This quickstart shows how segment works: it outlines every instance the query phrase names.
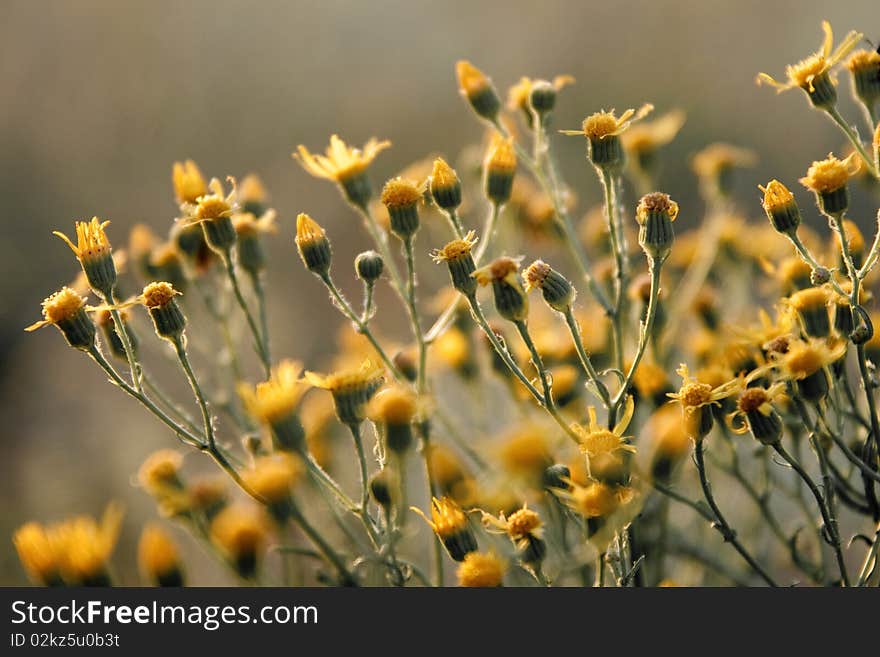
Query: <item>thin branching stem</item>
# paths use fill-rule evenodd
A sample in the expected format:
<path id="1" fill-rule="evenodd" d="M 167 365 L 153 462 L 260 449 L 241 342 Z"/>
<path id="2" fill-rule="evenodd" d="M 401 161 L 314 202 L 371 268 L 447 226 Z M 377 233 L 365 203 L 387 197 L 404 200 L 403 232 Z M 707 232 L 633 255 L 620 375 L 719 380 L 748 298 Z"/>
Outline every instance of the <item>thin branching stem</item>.
<path id="1" fill-rule="evenodd" d="M 811 477 L 796 459 L 787 452 L 780 441 L 773 445 L 776 451 L 795 471 L 807 486 L 815 500 L 823 520 L 825 532 L 833 549 L 842 581 L 845 586 L 849 586 L 849 580 L 842 551 L 836 518 L 833 518 L 825 499 L 818 487 Z M 831 486 L 829 481 L 824 484 L 830 495 Z M 814 449 L 821 450 L 820 446 L 814 444 Z M 811 436 L 811 441 L 815 440 Z M 820 458 L 825 457 L 821 454 Z"/>
<path id="2" fill-rule="evenodd" d="M 719 531 L 725 542 L 729 542 L 748 564 L 769 586 L 774 587 L 778 586 L 774 580 L 741 543 L 736 534 L 722 513 L 715 500 L 708 477 L 704 455 L 704 439 L 695 440 L 694 459 L 697 466 L 701 487 L 706 501 L 714 514 L 713 527 Z"/>
<path id="3" fill-rule="evenodd" d="M 255 350 L 260 360 L 267 378 L 270 376 L 271 364 L 261 333 L 256 321 L 242 292 L 231 250 L 227 250 L 221 256 L 237 302 L 245 316 L 254 342 Z"/>

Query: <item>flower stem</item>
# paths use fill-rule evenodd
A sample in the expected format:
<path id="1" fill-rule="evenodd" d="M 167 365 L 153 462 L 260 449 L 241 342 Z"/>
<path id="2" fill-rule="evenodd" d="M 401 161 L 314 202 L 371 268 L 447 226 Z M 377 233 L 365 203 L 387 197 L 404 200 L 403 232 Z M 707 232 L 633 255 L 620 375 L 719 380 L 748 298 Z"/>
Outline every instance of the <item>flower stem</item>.
<path id="1" fill-rule="evenodd" d="M 410 316 L 414 324 L 414 335 L 417 343 L 418 357 L 417 388 L 419 394 L 424 395 L 427 390 L 427 346 L 419 324 L 418 313 L 416 301 L 416 276 L 413 249 L 413 239 L 410 235 L 403 243 L 406 264 L 407 278 L 406 296 Z"/>
<path id="2" fill-rule="evenodd" d="M 708 478 L 704 456 L 704 440 L 695 440 L 694 458 L 697 466 L 701 486 L 705 498 L 715 516 L 713 525 L 722 536 L 725 542 L 729 542 L 749 565 L 769 586 L 774 587 L 778 586 L 774 580 L 746 549 L 738 539 L 735 532 L 731 527 L 723 515 L 714 498 Z"/>
<path id="3" fill-rule="evenodd" d="M 626 277 L 625 262 L 626 255 L 624 251 L 622 235 L 618 233 L 619 226 L 617 206 L 617 192 L 615 178 L 611 172 L 604 168 L 599 171 L 603 187 L 606 216 L 614 259 L 614 295 L 611 315 L 616 366 L 618 370 L 623 371 L 624 365 L 623 344 L 624 340 L 622 319 Z"/>
<path id="4" fill-rule="evenodd" d="M 114 384 L 139 402 L 150 412 L 173 431 L 183 443 L 202 449 L 206 446 L 204 442 L 195 434 L 172 419 L 149 398 L 144 393 L 137 390 L 120 376 L 95 345 L 87 353 L 101 368 L 110 378 Z"/>
<path id="5" fill-rule="evenodd" d="M 610 408 L 611 402 L 609 393 L 605 385 L 601 380 L 584 347 L 579 325 L 573 313 L 571 306 L 568 306 L 563 314 L 572 337 L 575 348 L 582 366 L 589 377 L 594 384 L 599 396 L 606 408 Z"/>
<path id="6" fill-rule="evenodd" d="M 207 402 L 196 377 L 191 367 L 182 336 L 178 336 L 173 342 L 178 359 L 191 387 L 200 409 L 202 416 L 205 434 L 208 447 L 212 450 L 216 449 L 216 443 L 213 425 L 213 420 L 208 407 Z"/>
<path id="7" fill-rule="evenodd" d="M 841 547 L 836 518 L 833 517 L 821 492 L 813 480 L 796 459 L 791 456 L 779 442 L 773 445 L 776 451 L 795 471 L 805 483 L 813 496 L 819 508 L 825 527 L 825 532 L 834 551 L 843 584 L 847 587 L 850 586 Z M 818 454 L 821 450 L 821 446 L 817 445 L 811 436 L 811 441 Z M 828 491 L 832 490 L 830 481 L 826 481 L 824 485 Z M 824 458 L 824 454 L 820 454 L 820 460 Z"/>
<path id="8" fill-rule="evenodd" d="M 379 343 L 375 336 L 370 329 L 366 321 L 357 315 L 347 300 L 343 297 L 328 273 L 320 275 L 320 278 L 328 290 L 335 301 L 338 309 L 353 323 L 359 332 L 366 337 L 392 375 L 397 380 L 402 382 L 406 380 Z"/>
<path id="9" fill-rule="evenodd" d="M 492 204 L 490 212 L 487 218 L 479 244 L 473 255 L 475 265 L 479 266 L 489 247 L 490 243 L 494 238 L 497 220 L 500 212 L 500 206 Z M 453 320 L 456 310 L 459 306 L 459 298 L 457 297 L 451 301 L 431 327 L 425 334 L 424 341 L 429 345 L 447 330 Z"/>
<path id="10" fill-rule="evenodd" d="M 271 364 L 271 355 L 267 314 L 265 292 L 260 274 L 256 272 L 250 276 L 258 305 L 258 313 L 262 338 L 262 345 L 267 359 Z"/>
<path id="11" fill-rule="evenodd" d="M 656 315 L 659 295 L 661 269 L 663 261 L 649 256 L 648 263 L 651 278 L 649 300 L 645 321 L 641 327 L 637 350 L 631 365 L 619 390 L 612 401 L 609 408 L 609 427 L 614 425 L 617 420 L 617 414 L 621 403 L 625 400 L 639 365 L 643 357 L 650 339 Z"/>
<path id="12" fill-rule="evenodd" d="M 263 366 L 264 372 L 267 378 L 270 376 L 271 366 L 267 350 L 259 329 L 251 311 L 243 295 L 238 278 L 232 256 L 231 250 L 226 250 L 221 256 L 236 299 L 247 320 L 254 342 L 256 352 Z"/>

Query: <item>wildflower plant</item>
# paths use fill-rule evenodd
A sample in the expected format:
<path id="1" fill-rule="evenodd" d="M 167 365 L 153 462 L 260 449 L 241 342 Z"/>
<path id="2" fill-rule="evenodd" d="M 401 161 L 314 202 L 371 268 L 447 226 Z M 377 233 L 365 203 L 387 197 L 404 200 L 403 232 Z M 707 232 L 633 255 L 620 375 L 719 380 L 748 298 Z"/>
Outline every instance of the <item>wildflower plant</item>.
<path id="1" fill-rule="evenodd" d="M 681 206 L 655 184 L 662 149 L 684 128 L 685 113 L 672 107 L 650 122 L 651 103 L 621 112 L 587 107 L 580 129 L 560 132 L 583 139 L 586 158 L 603 191 L 601 205 L 579 222 L 573 195 L 555 159 L 553 114 L 572 76 L 518 80 L 504 105 L 491 78 L 469 61 L 455 65 L 460 94 L 486 132 L 479 174 L 464 160 L 432 156 L 374 188 L 374 163 L 392 144 L 374 137 L 356 149 L 334 134 L 323 156 L 300 144 L 292 156 L 309 175 L 334 184 L 365 230 L 355 263 L 339 262 L 332 245 L 334 225 L 305 213 L 276 212 L 257 176 L 207 180 L 192 160 L 173 164 L 172 179 L 177 215 L 164 242 L 145 226 L 134 227 L 126 260 L 112 244 L 108 221 L 75 222 L 75 241 L 61 233 L 83 270 L 76 282 L 49 295 L 32 330 L 52 324 L 120 389 L 166 427 L 186 451 L 162 450 L 147 457 L 136 479 L 166 521 L 144 527 L 137 552 L 144 583 L 166 586 L 188 584 L 188 570 L 170 523 L 209 545 L 218 562 L 246 582 L 318 582 L 335 585 L 585 586 L 736 583 L 864 586 L 878 581 L 880 428 L 876 399 L 880 349 L 871 306 L 880 230 L 867 240 L 849 206 L 857 177 L 878 178 L 878 56 L 855 49 L 863 35 L 850 31 L 835 48 L 829 24 L 820 50 L 786 69 L 785 83 L 760 73 L 758 83 L 802 91 L 842 130 L 854 151 L 806 164 L 802 185 L 815 196 L 816 213 L 799 206 L 794 192 L 777 178 L 759 186 L 765 223 L 743 218 L 760 204 L 739 207 L 730 181 L 757 158 L 748 148 L 712 143 L 691 159 L 705 209 Z M 267 239 L 285 239 L 346 323 L 335 358 L 321 362 L 305 352 L 273 359 L 264 286 Z M 112 503 L 101 522 L 83 517 L 51 524 L 27 523 L 12 537 L 25 569 L 38 584 L 109 584 L 122 510 Z M 867 141 L 838 112 L 837 76 L 846 67 L 871 130 Z M 173 398 L 154 374 L 155 344 L 167 349 L 193 399 Z M 376 317 L 396 314 L 405 320 L 407 334 L 391 338 L 377 328 Z M 186 464 L 201 457 L 214 461 L 222 479 L 192 477 Z M 362 300 L 347 299 L 336 280 L 360 280 Z M 823 239 L 808 227 L 817 215 L 828 225 Z M 246 327 L 250 355 L 236 341 L 238 324 Z M 208 362 L 192 358 L 197 350 L 223 355 Z M 379 304 L 375 290 L 386 285 L 395 293 Z M 335 441 L 341 432 L 352 439 L 348 448 Z"/>

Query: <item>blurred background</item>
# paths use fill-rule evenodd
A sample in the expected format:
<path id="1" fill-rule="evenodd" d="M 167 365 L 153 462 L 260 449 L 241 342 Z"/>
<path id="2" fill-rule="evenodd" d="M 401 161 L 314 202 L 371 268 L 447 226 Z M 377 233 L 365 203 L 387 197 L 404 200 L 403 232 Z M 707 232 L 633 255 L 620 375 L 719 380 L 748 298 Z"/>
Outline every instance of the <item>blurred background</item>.
<path id="1" fill-rule="evenodd" d="M 650 100 L 660 112 L 680 106 L 689 116 L 679 138 L 663 152 L 662 188 L 680 202 L 682 221 L 702 210 L 688 162 L 691 153 L 718 139 L 756 150 L 760 164 L 740 177 L 740 200 L 752 215 L 760 215 L 756 185 L 776 176 L 795 190 L 804 209 L 813 202 L 796 183 L 811 161 L 842 147 L 841 135 L 795 91 L 781 96 L 752 82 L 758 70 L 782 77 L 785 65 L 811 53 L 821 42 L 820 20 L 829 18 L 839 37 L 852 28 L 880 40 L 877 2 L 736 1 L 496 1 L 246 2 L 42 2 L 3 0 L 0 30 L 0 197 L 4 198 L 0 322 L 0 453 L 0 585 L 26 582 L 9 539 L 14 528 L 29 519 L 52 521 L 73 513 L 99 514 L 108 499 L 123 500 L 129 512 L 115 562 L 130 574 L 139 525 L 156 514 L 153 502 L 133 484 L 133 473 L 147 454 L 173 439 L 50 329 L 27 335 L 21 329 L 39 318 L 39 301 L 75 276 L 78 266 L 68 248 L 49 233 L 55 228 L 71 232 L 74 220 L 97 216 L 112 220 L 110 239 L 122 246 L 133 223 L 146 222 L 163 235 L 176 212 L 170 182 L 171 162 L 193 157 L 207 175 L 259 173 L 281 218 L 279 232 L 270 245 L 270 319 L 276 355 L 295 356 L 318 368 L 328 345 L 327 328 L 341 325 L 317 284 L 304 270 L 293 248 L 293 218 L 306 210 L 326 226 L 342 263 L 365 247 L 360 225 L 330 184 L 310 178 L 289 156 L 298 142 L 321 151 L 334 131 L 357 145 L 374 135 L 395 145 L 377 160 L 373 179 L 378 182 L 429 152 L 455 158 L 463 147 L 480 139 L 483 131 L 457 93 L 453 65 L 465 57 L 487 72 L 502 93 L 522 75 L 547 78 L 566 72 L 578 80 L 559 97 L 555 127 L 578 127 L 584 116 L 601 108 L 626 109 Z M 593 173 L 585 165 L 583 139 L 553 138 L 569 183 L 578 190 L 581 211 L 599 199 Z M 193 563 L 190 581 L 204 585 L 221 581 L 214 565 Z M 849 97 L 848 78 L 841 91 L 843 111 L 853 122 L 862 121 Z M 868 213 L 855 214 L 867 229 Z"/>

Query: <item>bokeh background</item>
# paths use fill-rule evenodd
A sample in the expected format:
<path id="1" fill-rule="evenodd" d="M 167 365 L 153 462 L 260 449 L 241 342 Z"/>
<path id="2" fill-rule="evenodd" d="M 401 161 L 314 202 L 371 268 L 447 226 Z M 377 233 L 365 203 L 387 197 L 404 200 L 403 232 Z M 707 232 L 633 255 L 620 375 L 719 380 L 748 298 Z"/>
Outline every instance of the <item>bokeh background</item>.
<path id="1" fill-rule="evenodd" d="M 191 157 L 210 175 L 260 173 L 282 220 L 270 248 L 271 322 L 275 352 L 317 364 L 328 346 L 327 328 L 340 325 L 323 293 L 298 262 L 292 244 L 293 218 L 304 209 L 326 224 L 343 259 L 364 247 L 360 228 L 331 185 L 309 178 L 289 157 L 298 142 L 321 150 L 333 131 L 358 144 L 375 135 L 395 143 L 376 163 L 376 181 L 430 152 L 454 156 L 482 131 L 456 92 L 453 64 L 466 57 L 488 72 L 502 91 L 523 75 L 546 77 L 568 72 L 578 79 L 559 101 L 556 127 L 577 127 L 584 116 L 600 108 L 628 108 L 651 100 L 659 109 L 684 108 L 689 118 L 677 141 L 665 151 L 662 187 L 680 201 L 683 221 L 701 210 L 687 156 L 711 141 L 724 140 L 757 150 L 761 164 L 740 178 L 740 196 L 754 215 L 760 212 L 755 185 L 775 176 L 793 186 L 811 161 L 841 147 L 839 132 L 809 108 L 801 92 L 778 96 L 752 82 L 759 69 L 781 76 L 785 64 L 812 52 L 821 41 L 820 20 L 828 18 L 841 36 L 851 28 L 880 39 L 880 23 L 875 0 L 847 2 L 757 1 L 507 1 L 233 2 L 146 2 L 1 0 L 0 5 L 0 196 L 2 204 L 0 343 L 0 585 L 25 583 L 9 538 L 13 529 L 28 519 L 54 520 L 75 512 L 99 513 L 108 499 L 124 500 L 129 513 L 115 562 L 130 573 L 138 527 L 156 511 L 131 478 L 145 455 L 172 439 L 51 330 L 26 335 L 21 329 L 39 317 L 39 300 L 74 276 L 77 265 L 65 244 L 50 235 L 51 229 L 71 230 L 73 220 L 97 215 L 113 220 L 110 235 L 121 245 L 134 222 L 147 222 L 163 234 L 175 211 L 170 184 L 171 161 Z M 598 199 L 594 177 L 584 164 L 582 140 L 556 138 L 558 153 L 584 207 Z M 190 569 L 193 583 L 221 582 L 213 564 L 195 562 Z M 844 91 L 844 114 L 861 119 Z M 812 203 L 805 193 L 797 192 L 805 208 Z"/>

